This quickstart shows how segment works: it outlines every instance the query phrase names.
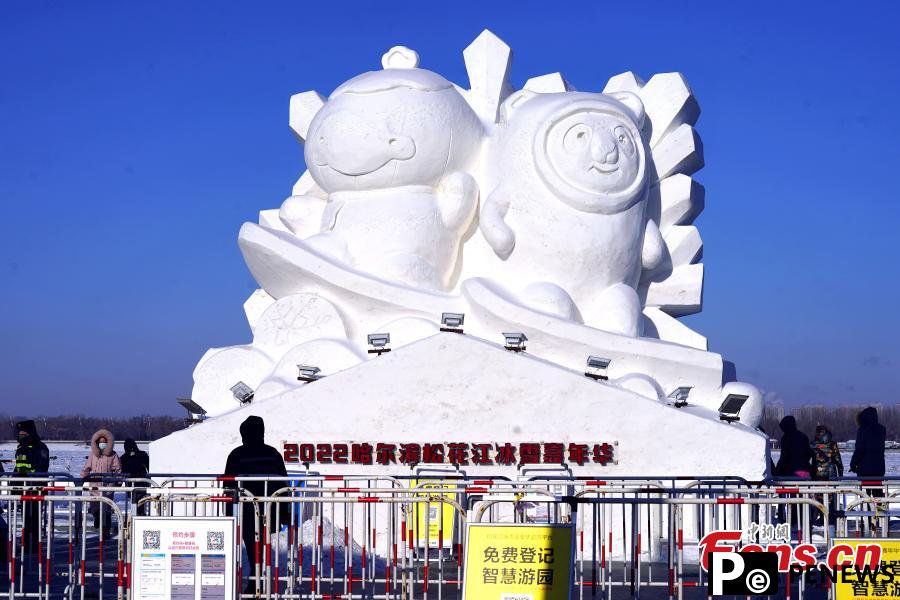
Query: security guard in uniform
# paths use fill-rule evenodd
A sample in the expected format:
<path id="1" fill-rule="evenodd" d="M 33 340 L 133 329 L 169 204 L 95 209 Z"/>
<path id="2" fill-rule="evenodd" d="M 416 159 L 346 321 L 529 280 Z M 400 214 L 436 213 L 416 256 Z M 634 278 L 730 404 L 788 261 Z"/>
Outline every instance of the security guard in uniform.
<path id="1" fill-rule="evenodd" d="M 41 440 L 36 430 L 34 420 L 28 420 L 17 423 L 18 437 L 18 445 L 16 451 L 14 473 L 28 476 L 38 473 L 47 473 L 49 469 L 49 449 Z M 24 539 L 23 544 L 26 552 L 36 552 L 38 548 L 40 504 L 36 502 L 25 502 L 23 509 L 24 513 L 23 532 Z M 41 485 L 35 481 L 34 485 Z"/>

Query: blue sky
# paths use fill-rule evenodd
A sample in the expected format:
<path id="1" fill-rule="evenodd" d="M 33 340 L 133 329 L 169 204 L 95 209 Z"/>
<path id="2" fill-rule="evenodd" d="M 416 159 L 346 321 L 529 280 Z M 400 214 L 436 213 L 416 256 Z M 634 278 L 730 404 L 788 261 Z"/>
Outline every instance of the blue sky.
<path id="1" fill-rule="evenodd" d="M 738 374 L 789 404 L 896 403 L 900 386 L 899 229 L 900 52 L 896 31 L 900 11 L 895 3 L 708 2 L 704 3 L 390 2 L 258 2 L 49 3 L 8 1 L 0 4 L 0 197 L 6 222 L 0 241 L 0 371 L 3 393 L 0 413 L 179 414 L 174 399 L 190 393 L 192 368 L 206 348 L 249 341 L 241 302 L 256 287 L 240 256 L 235 237 L 241 223 L 282 202 L 303 169 L 302 151 L 288 127 L 289 95 L 312 88 L 326 94 L 352 75 L 379 67 L 380 55 L 392 45 L 405 44 L 419 51 L 424 66 L 466 85 L 461 49 L 488 27 L 514 48 L 513 80 L 518 86 L 531 76 L 560 70 L 578 89 L 599 90 L 609 76 L 631 69 L 642 76 L 677 70 L 687 75 L 703 110 L 698 127 L 705 144 L 706 167 L 695 176 L 707 187 L 706 208 L 698 223 L 704 239 L 707 270 L 704 312 L 687 320 L 711 339 L 711 348 L 738 364 Z"/>

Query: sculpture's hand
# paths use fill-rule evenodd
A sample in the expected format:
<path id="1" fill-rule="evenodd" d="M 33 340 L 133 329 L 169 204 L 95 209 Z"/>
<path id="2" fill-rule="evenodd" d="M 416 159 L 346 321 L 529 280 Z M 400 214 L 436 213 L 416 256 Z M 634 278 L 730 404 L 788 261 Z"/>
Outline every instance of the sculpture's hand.
<path id="1" fill-rule="evenodd" d="M 516 241 L 514 232 L 506 223 L 504 219 L 509 207 L 509 201 L 505 196 L 501 188 L 497 188 L 490 195 L 485 202 L 481 212 L 479 226 L 482 233 L 490 246 L 501 259 L 506 260 L 514 249 Z"/>
<path id="2" fill-rule="evenodd" d="M 474 218 L 477 206 L 479 191 L 477 183 L 469 174 L 462 172 L 453 172 L 446 176 L 440 185 L 438 192 L 438 203 L 444 225 L 451 231 L 458 232 L 467 228 Z"/>
<path id="3" fill-rule="evenodd" d="M 279 218 L 287 228 L 300 238 L 305 238 L 320 233 L 321 229 L 323 212 L 326 207 L 326 200 L 310 195 L 290 196 L 282 205 L 279 211 Z"/>
<path id="4" fill-rule="evenodd" d="M 659 266 L 665 253 L 665 243 L 656 223 L 652 219 L 648 219 L 645 229 L 641 257 L 643 270 L 652 270 Z"/>

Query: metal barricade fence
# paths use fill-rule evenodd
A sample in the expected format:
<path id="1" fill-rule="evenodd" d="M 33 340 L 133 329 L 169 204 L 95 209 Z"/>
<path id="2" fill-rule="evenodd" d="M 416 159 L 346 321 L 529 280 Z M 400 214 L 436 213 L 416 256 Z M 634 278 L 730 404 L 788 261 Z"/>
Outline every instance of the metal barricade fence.
<path id="1" fill-rule="evenodd" d="M 46 486 L 41 488 L 16 490 L 0 495 L 0 501 L 7 519 L 7 534 L 4 543 L 7 552 L 6 589 L 0 588 L 0 593 L 9 598 L 85 598 L 89 590 L 91 597 L 124 599 L 125 582 L 124 521 L 121 511 L 111 499 L 103 496 L 53 494 L 67 489 L 60 486 Z M 105 540 L 102 529 L 96 544 L 89 544 L 85 532 L 87 511 L 79 511 L 83 518 L 78 519 L 75 508 L 85 505 L 97 505 L 100 516 L 105 510 L 115 517 L 116 534 L 112 540 Z M 114 546 L 111 565 L 106 559 L 105 552 L 109 546 Z"/>
<path id="2" fill-rule="evenodd" d="M 284 482 L 285 477 L 172 477 L 157 485 L 149 480 L 120 481 L 120 485 L 81 485 L 72 479 L 48 482 L 44 477 L 21 478 L 0 487 L 0 500 L 11 522 L 5 540 L 10 552 L 7 583 L 0 581 L 0 598 L 42 598 L 127 597 L 131 568 L 131 520 L 144 506 L 151 515 L 223 516 L 230 506 L 235 513 L 238 593 L 247 579 L 253 585 L 241 598 L 457 598 L 462 592 L 466 523 L 572 523 L 576 534 L 575 597 L 639 597 L 643 589 L 678 598 L 705 585 L 703 571 L 697 566 L 696 541 L 716 530 L 748 530 L 752 523 L 786 522 L 793 543 L 810 542 L 824 551 L 835 532 L 829 525 L 830 516 L 843 536 L 852 522 L 862 535 L 891 534 L 890 519 L 900 516 L 890 508 L 900 501 L 900 491 L 895 483 L 847 480 L 834 482 L 782 481 L 775 485 L 718 478 L 686 480 L 535 478 L 523 481 L 459 478 L 409 482 L 397 477 L 310 475 L 288 475 L 295 484 L 254 498 L 242 486 L 249 481 Z M 102 531 L 89 538 L 85 505 L 98 505 L 114 517 L 116 536 L 108 541 Z M 23 553 L 35 517 L 39 528 L 37 560 Z M 253 528 L 247 561 L 240 560 L 244 523 Z M 28 524 L 28 506 L 41 506 Z M 805 591 L 802 580 L 791 587 L 800 595 Z M 222 489 L 224 483 L 237 485 L 237 494 Z M 878 519 L 878 527 L 869 528 L 869 519 Z M 120 506 L 107 496 L 117 494 Z"/>

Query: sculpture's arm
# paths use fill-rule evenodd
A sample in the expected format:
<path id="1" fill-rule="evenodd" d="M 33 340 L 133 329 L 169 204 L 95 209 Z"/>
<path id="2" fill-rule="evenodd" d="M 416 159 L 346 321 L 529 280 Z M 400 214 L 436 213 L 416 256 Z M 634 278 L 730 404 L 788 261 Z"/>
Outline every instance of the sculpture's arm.
<path id="1" fill-rule="evenodd" d="M 305 238 L 320 233 L 323 213 L 326 209 L 326 200 L 312 195 L 290 196 L 281 206 L 279 212 L 279 217 L 286 227 L 300 238 Z"/>
<path id="2" fill-rule="evenodd" d="M 648 270 L 652 270 L 659 266 L 665 253 L 665 243 L 657 225 L 652 219 L 648 219 L 645 229 L 641 256 L 643 269 Z"/>
<path id="3" fill-rule="evenodd" d="M 477 183 L 469 174 L 462 172 L 455 172 L 448 174 L 441 183 L 438 191 L 439 207 L 444 225 L 451 231 L 458 232 L 468 227 L 474 217 L 477 208 L 479 191 Z"/>
<path id="4" fill-rule="evenodd" d="M 504 193 L 502 185 L 493 191 L 484 203 L 480 216 L 479 228 L 490 246 L 499 257 L 504 260 L 508 258 L 514 249 L 516 241 L 515 234 L 505 221 L 505 216 L 509 208 L 509 199 Z"/>

